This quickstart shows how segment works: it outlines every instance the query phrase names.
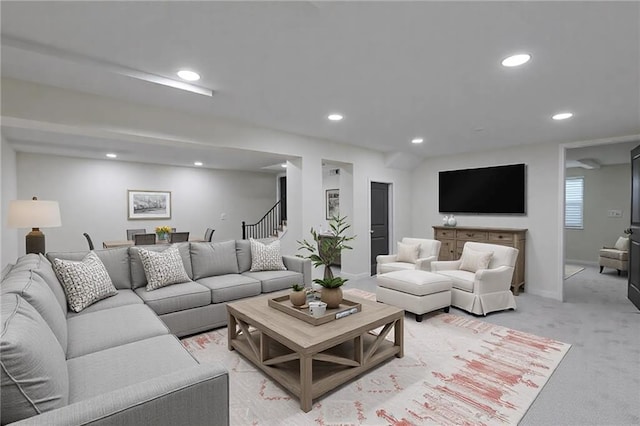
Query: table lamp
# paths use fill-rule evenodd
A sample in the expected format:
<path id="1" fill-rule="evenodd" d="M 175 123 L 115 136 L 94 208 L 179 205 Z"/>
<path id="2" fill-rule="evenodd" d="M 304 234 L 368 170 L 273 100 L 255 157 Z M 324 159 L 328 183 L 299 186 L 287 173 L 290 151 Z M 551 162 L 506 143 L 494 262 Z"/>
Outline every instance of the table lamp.
<path id="1" fill-rule="evenodd" d="M 61 220 L 58 201 L 51 201 L 37 200 L 36 196 L 31 200 L 14 200 L 10 201 L 8 213 L 8 226 L 15 228 L 32 228 L 32 231 L 26 235 L 25 239 L 26 243 L 26 253 L 45 253 L 45 237 L 39 228 L 56 227 L 61 227 Z"/>

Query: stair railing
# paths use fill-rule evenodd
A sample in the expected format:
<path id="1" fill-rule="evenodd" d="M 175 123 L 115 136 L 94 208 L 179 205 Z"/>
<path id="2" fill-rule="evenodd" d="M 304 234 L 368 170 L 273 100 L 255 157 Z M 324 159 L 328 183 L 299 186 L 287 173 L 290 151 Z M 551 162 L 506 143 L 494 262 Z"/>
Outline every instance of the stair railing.
<path id="1" fill-rule="evenodd" d="M 285 200 L 280 200 L 257 222 L 254 224 L 246 224 L 245 220 L 242 223 L 242 238 L 245 239 L 251 238 L 258 239 L 271 237 L 275 236 L 282 225 L 282 219 L 281 215 L 282 203 Z"/>

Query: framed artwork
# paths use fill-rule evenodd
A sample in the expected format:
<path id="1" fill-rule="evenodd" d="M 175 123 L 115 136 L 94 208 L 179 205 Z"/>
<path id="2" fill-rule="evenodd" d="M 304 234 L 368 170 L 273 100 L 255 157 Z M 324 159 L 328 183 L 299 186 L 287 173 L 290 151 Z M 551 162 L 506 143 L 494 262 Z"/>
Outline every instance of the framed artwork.
<path id="1" fill-rule="evenodd" d="M 333 218 L 339 216 L 339 189 L 330 189 L 326 191 L 326 219 L 329 220 Z"/>
<path id="2" fill-rule="evenodd" d="M 150 191 L 128 190 L 128 220 L 143 219 L 171 219 L 171 191 Z"/>

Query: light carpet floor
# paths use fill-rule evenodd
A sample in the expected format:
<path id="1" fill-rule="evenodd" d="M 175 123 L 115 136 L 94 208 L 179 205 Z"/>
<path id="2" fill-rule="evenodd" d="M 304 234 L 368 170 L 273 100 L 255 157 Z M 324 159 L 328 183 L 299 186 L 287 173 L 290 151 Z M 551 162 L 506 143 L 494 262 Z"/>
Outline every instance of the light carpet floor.
<path id="1" fill-rule="evenodd" d="M 564 267 L 564 278 L 565 280 L 571 277 L 584 270 L 585 268 L 579 265 L 565 264 Z"/>
<path id="2" fill-rule="evenodd" d="M 299 401 L 234 351 L 228 351 L 226 328 L 183 339 L 183 344 L 201 362 L 222 362 L 230 373 L 230 412 L 232 425 L 393 425 L 448 424 L 501 425 L 518 423 L 569 349 L 568 344 L 457 315 L 434 313 L 417 324 L 410 315 L 405 318 L 405 356 L 385 363 L 315 401 L 310 413 L 300 411 Z M 371 298 L 371 294 L 355 289 L 347 292 Z"/>

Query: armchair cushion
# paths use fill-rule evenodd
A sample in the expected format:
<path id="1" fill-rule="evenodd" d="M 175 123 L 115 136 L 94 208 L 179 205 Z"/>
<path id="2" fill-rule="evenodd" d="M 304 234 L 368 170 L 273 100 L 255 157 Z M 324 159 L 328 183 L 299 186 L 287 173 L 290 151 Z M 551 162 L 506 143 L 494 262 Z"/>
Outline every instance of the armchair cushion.
<path id="1" fill-rule="evenodd" d="M 420 244 L 406 244 L 398 241 L 397 246 L 398 250 L 397 257 L 397 261 L 400 262 L 412 263 L 416 263 L 420 250 Z"/>
<path id="2" fill-rule="evenodd" d="M 599 252 L 599 256 L 603 258 L 616 259 L 614 260 L 627 261 L 628 259 L 628 251 L 621 251 L 621 250 L 605 248 L 606 249 L 601 249 Z"/>
<path id="3" fill-rule="evenodd" d="M 474 273 L 478 271 L 478 270 L 487 269 L 490 262 L 493 256 L 493 251 L 477 251 L 470 248 L 465 245 L 461 258 L 460 270 L 466 271 Z"/>

